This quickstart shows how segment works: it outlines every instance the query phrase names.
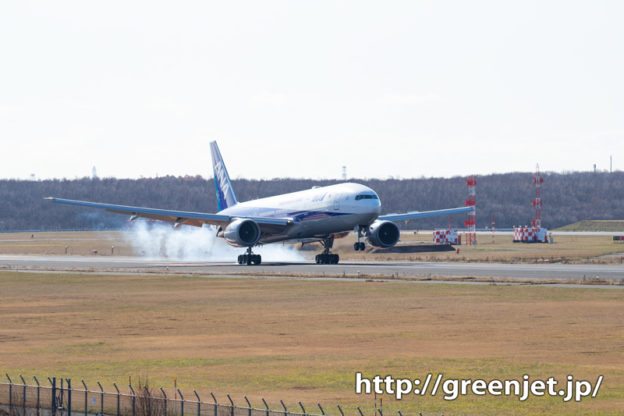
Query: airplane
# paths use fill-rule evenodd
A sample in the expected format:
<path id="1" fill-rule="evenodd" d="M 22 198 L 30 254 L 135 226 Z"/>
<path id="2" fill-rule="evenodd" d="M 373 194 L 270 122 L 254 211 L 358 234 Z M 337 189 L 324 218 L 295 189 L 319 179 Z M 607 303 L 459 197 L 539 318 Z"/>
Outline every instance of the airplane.
<path id="1" fill-rule="evenodd" d="M 305 243 L 320 242 L 325 250 L 314 258 L 317 264 L 337 264 L 340 256 L 331 253 L 335 238 L 343 237 L 353 230 L 357 233 L 357 241 L 354 245 L 354 251 L 365 251 L 365 243 L 361 241 L 363 237 L 371 245 L 377 247 L 392 247 L 399 241 L 400 231 L 394 221 L 411 220 L 428 217 L 464 213 L 474 210 L 473 206 L 429 211 L 415 211 L 399 214 L 381 215 L 381 204 L 377 193 L 368 187 L 357 183 L 343 183 L 243 202 L 238 202 L 227 170 L 217 144 L 214 140 L 210 143 L 217 200 L 218 213 L 190 212 L 73 200 L 51 197 L 45 198 L 55 203 L 102 209 L 111 212 L 130 215 L 131 221 L 141 217 L 173 223 L 174 229 L 184 225 L 201 227 L 206 224 L 216 226 L 217 235 L 233 246 L 247 248 L 246 253 L 238 256 L 238 265 L 261 265 L 261 256 L 252 252 L 253 246 L 285 241 L 291 241 Z"/>

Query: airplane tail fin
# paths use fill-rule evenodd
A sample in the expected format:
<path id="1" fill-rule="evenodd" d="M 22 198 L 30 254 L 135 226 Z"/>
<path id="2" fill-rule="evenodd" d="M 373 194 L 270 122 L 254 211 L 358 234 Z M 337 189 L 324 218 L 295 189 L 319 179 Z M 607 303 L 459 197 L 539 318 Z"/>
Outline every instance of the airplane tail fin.
<path id="1" fill-rule="evenodd" d="M 229 176 L 218 147 L 216 141 L 210 143 L 213 164 L 214 178 L 217 197 L 218 211 L 221 211 L 238 203 Z"/>

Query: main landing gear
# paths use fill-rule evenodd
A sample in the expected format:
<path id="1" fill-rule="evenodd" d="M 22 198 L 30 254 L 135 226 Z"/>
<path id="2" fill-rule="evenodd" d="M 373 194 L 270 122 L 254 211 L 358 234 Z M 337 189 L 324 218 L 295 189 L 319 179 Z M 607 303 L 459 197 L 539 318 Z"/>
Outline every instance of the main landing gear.
<path id="1" fill-rule="evenodd" d="M 248 247 L 247 249 L 247 253 L 238 256 L 238 264 L 241 265 L 260 265 L 261 263 L 261 255 L 257 255 L 252 253 L 252 247 Z"/>
<path id="2" fill-rule="evenodd" d="M 316 264 L 338 264 L 339 260 L 339 256 L 336 254 L 331 254 L 329 250 L 333 247 L 334 237 L 332 236 L 326 239 L 320 241 L 322 245 L 323 245 L 324 249 L 323 253 L 316 255 L 315 262 L 316 260 Z"/>
<path id="3" fill-rule="evenodd" d="M 357 240 L 359 240 L 355 243 L 354 244 L 354 250 L 357 251 L 364 251 L 365 249 L 365 243 L 360 241 L 360 240 L 362 236 L 362 228 L 361 226 L 357 226 L 356 228 L 357 234 Z"/>

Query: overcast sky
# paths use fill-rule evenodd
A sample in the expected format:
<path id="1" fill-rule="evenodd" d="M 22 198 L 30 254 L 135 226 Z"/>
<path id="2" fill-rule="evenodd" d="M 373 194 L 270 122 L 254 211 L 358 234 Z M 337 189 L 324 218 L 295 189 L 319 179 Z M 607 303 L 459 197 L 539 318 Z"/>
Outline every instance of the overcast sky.
<path id="1" fill-rule="evenodd" d="M 288 177 L 339 178 L 344 164 L 350 177 L 367 178 L 445 176 L 533 170 L 538 162 L 544 171 L 578 171 L 609 168 L 609 155 L 614 155 L 614 169 L 624 169 L 624 1 L 573 1 L 413 1 L 397 2 L 331 1 L 222 1 L 218 2 L 84 1 L 1 2 L 0 9 L 0 139 L 2 143 L 0 178 L 69 178 L 89 176 L 94 165 L 100 177 L 129 177 L 175 175 L 212 176 L 209 141 L 217 140 L 232 177 L 259 178 Z"/>

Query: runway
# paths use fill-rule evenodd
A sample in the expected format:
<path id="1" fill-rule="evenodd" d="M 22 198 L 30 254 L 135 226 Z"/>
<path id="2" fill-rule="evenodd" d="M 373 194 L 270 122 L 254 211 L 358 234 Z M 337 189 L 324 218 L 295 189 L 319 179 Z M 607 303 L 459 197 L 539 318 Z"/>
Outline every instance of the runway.
<path id="1" fill-rule="evenodd" d="M 104 256 L 51 256 L 29 255 L 0 255 L 0 270 L 20 270 L 119 273 L 195 274 L 211 276 L 318 277 L 373 278 L 412 279 L 416 280 L 495 281 L 527 283 L 588 283 L 614 285 L 624 285 L 624 265 L 549 264 L 499 264 L 495 263 L 423 262 L 410 263 L 396 262 L 346 262 L 336 265 L 318 265 L 311 263 L 268 263 L 257 266 L 242 266 L 231 263 L 185 262 L 170 260 Z"/>

